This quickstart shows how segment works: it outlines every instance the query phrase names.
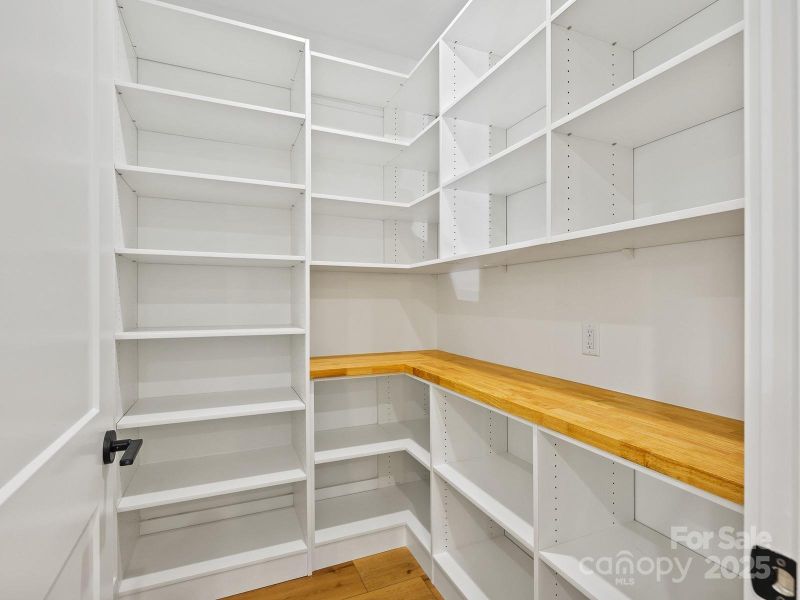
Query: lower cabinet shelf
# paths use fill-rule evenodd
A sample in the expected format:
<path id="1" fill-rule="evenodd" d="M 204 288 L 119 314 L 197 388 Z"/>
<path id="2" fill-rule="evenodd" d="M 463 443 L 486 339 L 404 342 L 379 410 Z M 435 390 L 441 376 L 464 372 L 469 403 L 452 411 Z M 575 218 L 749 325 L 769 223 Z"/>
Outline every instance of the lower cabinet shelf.
<path id="1" fill-rule="evenodd" d="M 316 504 L 316 526 L 315 541 L 318 546 L 405 525 L 407 526 L 425 548 L 430 548 L 431 541 L 430 530 L 430 489 L 427 481 L 416 481 L 377 489 L 319 500 Z"/>
<path id="2" fill-rule="evenodd" d="M 507 600 L 528 600 L 532 599 L 533 581 L 533 560 L 511 541 L 502 535 L 471 544 L 451 549 L 434 555 L 435 564 L 461 593 L 466 598 L 473 600 L 494 600 L 500 598 Z"/>
<path id="3" fill-rule="evenodd" d="M 670 539 L 636 521 L 632 521 L 540 551 L 540 559 L 592 600 L 672 600 L 680 598 L 701 598 L 705 600 L 727 600 L 742 597 L 743 582 L 739 577 L 718 567 L 708 559 L 679 545 L 673 545 Z M 657 565 L 661 568 L 645 575 L 647 565 Z"/>
<path id="4" fill-rule="evenodd" d="M 531 464 L 506 452 L 473 459 L 438 465 L 434 466 L 435 472 L 480 508 L 532 552 L 534 539 L 532 490 L 533 486 Z"/>
<path id="5" fill-rule="evenodd" d="M 135 541 L 120 584 L 119 595 L 124 596 L 166 585 L 182 582 L 194 578 L 306 553 L 307 548 L 295 508 L 285 508 L 245 516 L 139 536 Z"/>
<path id="6" fill-rule="evenodd" d="M 119 503 L 118 511 L 123 512 L 249 490 L 305 480 L 306 476 L 296 452 L 292 446 L 281 446 L 249 451 L 198 457 L 194 458 L 143 464 L 138 468 Z"/>
<path id="7" fill-rule="evenodd" d="M 430 464 L 429 439 L 429 422 L 425 420 L 408 421 L 374 424 L 315 432 L 315 463 L 319 464 L 373 455 L 402 451 L 406 451 L 428 469 Z"/>

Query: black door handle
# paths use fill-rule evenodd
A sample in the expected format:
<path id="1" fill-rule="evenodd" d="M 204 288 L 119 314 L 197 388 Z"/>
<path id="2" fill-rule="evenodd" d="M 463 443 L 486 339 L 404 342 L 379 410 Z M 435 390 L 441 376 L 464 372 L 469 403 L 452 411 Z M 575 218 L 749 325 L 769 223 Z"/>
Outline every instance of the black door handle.
<path id="1" fill-rule="evenodd" d="M 104 464 L 113 464 L 116 452 L 125 451 L 120 461 L 120 466 L 128 466 L 133 464 L 143 444 L 143 439 L 131 439 L 117 440 L 115 430 L 110 430 L 105 433 L 103 444 L 103 460 Z"/>

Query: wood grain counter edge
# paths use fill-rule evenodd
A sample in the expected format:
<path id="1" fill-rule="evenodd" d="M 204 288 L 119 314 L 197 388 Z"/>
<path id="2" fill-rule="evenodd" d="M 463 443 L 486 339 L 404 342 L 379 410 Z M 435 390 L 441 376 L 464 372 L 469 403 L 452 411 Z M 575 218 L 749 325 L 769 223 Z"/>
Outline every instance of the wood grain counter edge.
<path id="1" fill-rule="evenodd" d="M 738 504 L 742 504 L 744 496 L 744 425 L 742 421 L 509 367 L 436 350 L 312 357 L 310 367 L 311 379 L 402 374 L 409 374 L 592 446 Z"/>

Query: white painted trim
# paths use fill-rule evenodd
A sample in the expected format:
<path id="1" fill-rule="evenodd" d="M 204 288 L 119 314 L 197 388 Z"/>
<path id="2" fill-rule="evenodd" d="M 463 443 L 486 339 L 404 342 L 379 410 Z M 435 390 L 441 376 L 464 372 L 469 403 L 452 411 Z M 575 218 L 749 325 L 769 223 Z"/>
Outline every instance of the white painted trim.
<path id="1" fill-rule="evenodd" d="M 800 213 L 798 209 L 800 120 L 799 62 L 800 13 L 796 0 L 746 0 L 745 5 L 746 36 L 745 57 L 745 151 L 746 155 L 745 316 L 745 530 L 768 533 L 772 540 L 767 546 L 796 560 L 800 551 L 800 458 L 798 439 L 800 435 L 800 382 L 800 298 L 798 292 L 800 277 Z M 745 598 L 755 598 L 748 581 L 745 586 Z"/>

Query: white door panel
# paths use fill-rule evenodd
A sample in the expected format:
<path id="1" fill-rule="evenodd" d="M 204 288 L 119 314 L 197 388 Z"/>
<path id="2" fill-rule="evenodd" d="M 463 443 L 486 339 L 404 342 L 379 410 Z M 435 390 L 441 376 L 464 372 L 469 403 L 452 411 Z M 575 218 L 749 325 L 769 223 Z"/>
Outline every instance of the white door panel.
<path id="1" fill-rule="evenodd" d="M 101 598 L 100 561 L 106 513 L 101 444 L 108 421 L 101 375 L 100 350 L 101 335 L 100 294 L 101 193 L 108 193 L 103 178 L 113 177 L 97 158 L 112 155 L 104 104 L 114 98 L 104 73 L 109 53 L 107 16 L 114 3 L 103 0 L 27 0 L 23 2 L 5 2 L 0 8 L 0 176 L 2 184 L 0 231 L 0 419 L 4 428 L 0 445 L 0 595 L 18 600 Z"/>

